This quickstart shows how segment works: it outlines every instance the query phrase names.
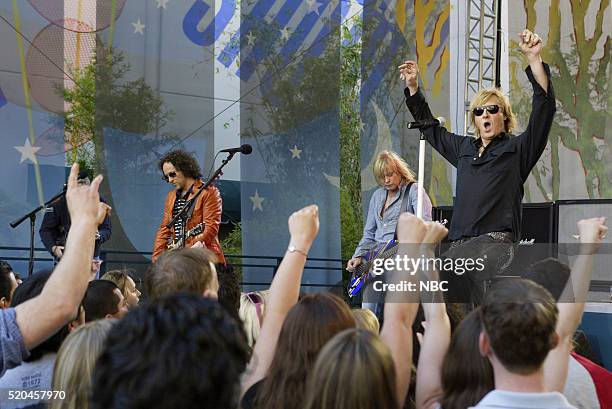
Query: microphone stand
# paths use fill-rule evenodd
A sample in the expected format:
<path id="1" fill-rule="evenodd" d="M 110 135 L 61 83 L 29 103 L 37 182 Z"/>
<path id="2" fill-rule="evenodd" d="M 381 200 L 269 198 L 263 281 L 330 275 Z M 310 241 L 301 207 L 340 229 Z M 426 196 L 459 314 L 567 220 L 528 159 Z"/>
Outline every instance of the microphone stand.
<path id="1" fill-rule="evenodd" d="M 33 272 L 34 256 L 34 239 L 35 231 L 36 213 L 42 209 L 45 208 L 53 202 L 66 194 L 65 189 L 54 196 L 42 205 L 39 206 L 23 216 L 15 220 L 9 224 L 11 228 L 15 228 L 22 223 L 25 219 L 30 218 L 30 230 L 29 253 L 28 276 L 31 276 Z"/>
<path id="2" fill-rule="evenodd" d="M 425 136 L 422 129 L 420 129 L 419 154 L 418 170 L 417 203 L 417 212 L 416 216 L 421 219 L 423 219 L 423 196 L 424 188 L 425 158 L 425 152 L 426 148 L 425 141 L 426 143 Z"/>
<path id="3" fill-rule="evenodd" d="M 220 175 L 222 170 L 229 162 L 232 159 L 236 152 L 229 152 L 227 158 L 223 160 L 221 165 L 214 173 L 211 177 L 195 194 L 192 199 L 189 200 L 180 212 L 179 212 L 172 218 L 170 222 L 166 224 L 166 228 L 173 226 L 177 219 L 181 218 L 188 213 L 193 206 L 197 200 L 198 196 L 212 184 Z M 186 244 L 184 239 L 186 227 L 186 220 L 181 231 L 183 247 Z"/>

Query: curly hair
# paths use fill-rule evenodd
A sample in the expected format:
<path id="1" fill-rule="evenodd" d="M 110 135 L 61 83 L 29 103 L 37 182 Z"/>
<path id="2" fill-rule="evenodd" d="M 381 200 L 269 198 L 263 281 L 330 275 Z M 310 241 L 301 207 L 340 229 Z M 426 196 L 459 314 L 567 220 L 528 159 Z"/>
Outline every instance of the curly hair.
<path id="1" fill-rule="evenodd" d="M 154 300 L 132 310 L 110 330 L 104 349 L 94 368 L 90 409 L 177 408 L 237 408 L 238 402 L 240 377 L 246 367 L 249 351 L 246 341 L 234 319 L 216 301 L 204 298 L 200 295 L 182 293 Z"/>
<path id="2" fill-rule="evenodd" d="M 202 175 L 199 164 L 193 155 L 186 151 L 181 149 L 177 149 L 166 153 L 159 161 L 159 168 L 163 173 L 163 165 L 166 163 L 171 163 L 178 171 L 182 172 L 184 176 L 196 179 L 200 178 Z"/>

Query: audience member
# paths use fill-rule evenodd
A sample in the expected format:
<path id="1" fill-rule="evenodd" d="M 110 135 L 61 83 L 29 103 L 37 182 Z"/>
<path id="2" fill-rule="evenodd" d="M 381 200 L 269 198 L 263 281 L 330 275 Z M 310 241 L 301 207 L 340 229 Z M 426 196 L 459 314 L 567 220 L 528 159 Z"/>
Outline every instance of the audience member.
<path id="1" fill-rule="evenodd" d="M 108 214 L 110 207 L 99 200 L 98 189 L 103 177 L 99 176 L 88 186 L 79 186 L 77 182 L 78 164 L 74 164 L 68 180 L 66 196 L 72 224 L 66 243 L 66 248 L 61 261 L 56 267 L 53 274 L 43 289 L 40 295 L 19 305 L 15 308 L 0 310 L 0 377 L 8 369 L 17 365 L 29 355 L 27 351 L 35 347 L 55 333 L 67 323 L 74 319 L 85 292 L 89 276 L 88 272 L 94 249 L 95 232 L 97 227 Z"/>
<path id="2" fill-rule="evenodd" d="M 198 294 L 177 294 L 156 299 L 131 311 L 111 329 L 104 349 L 94 370 L 90 407 L 104 409 L 124 409 L 147 408 L 167 409 L 182 408 L 220 408 L 233 409 L 237 407 L 239 395 L 239 382 L 248 358 L 248 347 L 238 325 L 216 301 L 207 299 Z"/>
<path id="3" fill-rule="evenodd" d="M 240 300 L 239 316 L 242 322 L 249 346 L 253 348 L 260 334 L 261 327 L 265 316 L 266 307 L 266 301 L 269 296 L 269 290 L 264 291 L 252 292 L 242 294 Z"/>
<path id="4" fill-rule="evenodd" d="M 395 409 L 399 407 L 395 389 L 396 379 L 394 363 L 390 350 L 377 334 L 370 329 L 348 329 L 337 334 L 323 347 L 310 374 L 305 397 L 304 409 Z"/>
<path id="5" fill-rule="evenodd" d="M 254 348 L 249 364 L 248 370 L 242 380 L 241 391 L 241 396 L 257 383 L 267 376 L 272 362 L 276 355 L 277 343 L 286 318 L 289 312 L 298 300 L 301 279 L 308 252 L 318 232 L 319 227 L 318 208 L 315 204 L 304 208 L 292 214 L 289 218 L 288 223 L 290 236 L 289 245 L 284 257 L 270 286 L 270 297 L 266 305 L 266 318 L 263 322 L 259 338 Z M 256 393 L 254 389 L 250 394 L 243 399 L 243 406 L 251 407 Z M 315 335 L 305 332 L 299 335 L 312 337 Z M 294 356 L 290 356 L 291 362 L 298 359 Z M 300 310 L 296 310 L 295 315 L 299 314 Z M 354 326 L 354 318 L 350 317 Z M 283 378 L 290 374 L 282 374 Z M 300 351 L 301 355 L 307 352 Z M 302 404 L 297 401 L 296 405 Z"/>
<path id="6" fill-rule="evenodd" d="M 488 358 L 493 369 L 495 382 L 495 389 L 487 394 L 475 407 L 484 408 L 525 408 L 540 407 L 573 408 L 560 392 L 548 392 L 545 383 L 543 365 L 548 353 L 557 346 L 559 339 L 555 331 L 558 317 L 558 310 L 554 300 L 547 290 L 529 280 L 516 279 L 502 281 L 492 287 L 485 299 L 480 311 L 483 328 L 479 338 L 479 347 L 482 355 Z"/>
<path id="7" fill-rule="evenodd" d="M 18 285 L 15 275 L 12 268 L 10 264 L 5 261 L 0 260 L 0 309 L 4 309 L 9 308 L 13 294 Z"/>
<path id="8" fill-rule="evenodd" d="M 105 273 L 101 278 L 103 280 L 108 280 L 114 282 L 120 290 L 127 303 L 128 308 L 131 309 L 138 305 L 141 293 L 137 288 L 134 279 L 124 270 L 112 270 Z"/>
<path id="9" fill-rule="evenodd" d="M 567 377 L 563 391 L 563 394 L 572 405 L 579 409 L 598 409 L 599 403 L 595 385 L 588 371 L 579 362 L 571 353 L 569 359 Z M 520 275 L 524 278 L 531 280 L 547 289 L 551 294 L 555 300 L 560 299 L 570 275 L 570 267 L 555 258 L 548 258 L 531 265 Z"/>
<path id="10" fill-rule="evenodd" d="M 385 299 L 384 322 L 380 337 L 375 333 L 362 330 L 349 330 L 333 339 L 322 351 L 316 364 L 321 370 L 309 371 L 310 383 L 306 400 L 308 407 L 325 408 L 379 407 L 386 408 L 403 407 L 411 377 L 412 337 L 412 326 L 418 307 L 420 291 L 413 291 L 387 293 Z M 397 254 L 401 257 L 418 257 L 422 249 L 421 243 L 436 244 L 446 235 L 447 230 L 439 224 L 427 224 L 411 214 L 402 214 L 398 222 L 398 239 L 400 243 Z M 440 320 L 448 332 L 450 327 L 443 303 L 437 302 L 431 307 L 424 306 L 426 318 L 432 321 L 430 325 L 434 334 L 440 331 L 434 315 L 438 314 L 446 318 Z M 391 272 L 385 281 L 392 285 L 406 281 L 416 283 L 420 276 L 398 274 Z M 430 301 L 442 301 L 442 295 L 437 293 L 437 298 Z M 286 337 L 281 336 L 278 348 Z"/>
<path id="11" fill-rule="evenodd" d="M 579 251 L 564 289 L 560 296 L 557 304 L 559 312 L 559 316 L 555 330 L 559 340 L 558 344 L 548 355 L 544 363 L 544 374 L 546 389 L 555 391 L 563 392 L 568 385 L 567 379 L 571 361 L 574 370 L 579 368 L 574 363 L 575 358 L 570 355 L 572 348 L 572 340 L 584 312 L 584 307 L 590 284 L 594 257 L 608 229 L 605 225 L 605 217 L 580 220 L 578 226 L 580 245 Z M 579 394 L 567 395 L 571 402 L 583 404 Z M 589 404 L 595 401 L 593 394 L 584 400 Z M 601 399 L 604 395 L 597 393 L 597 397 Z"/>
<path id="12" fill-rule="evenodd" d="M 380 324 L 376 316 L 370 309 L 364 308 L 354 309 L 353 308 L 352 312 L 355 319 L 357 328 L 367 330 L 377 335 L 380 331 Z"/>
<path id="13" fill-rule="evenodd" d="M 206 297 L 217 299 L 218 295 L 219 285 L 215 264 L 215 255 L 211 252 L 202 248 L 185 248 L 183 249 L 164 252 L 151 266 L 145 275 L 144 283 L 146 295 L 152 299 L 180 292 L 194 293 Z"/>
<path id="14" fill-rule="evenodd" d="M 30 356 L 24 359 L 24 363 L 14 368 L 7 370 L 0 380 L 0 389 L 8 390 L 41 391 L 50 390 L 55 359 L 58 351 L 63 341 L 71 331 L 84 323 L 84 312 L 81 307 L 78 314 L 70 322 L 49 338 L 30 351 Z M 40 295 L 44 287 L 52 275 L 52 270 L 35 273 L 25 281 L 14 293 L 12 306 L 15 307 Z M 26 400 L 12 400 L 5 394 L 1 394 L 0 407 L 4 409 L 16 408 L 37 403 L 42 399 L 34 397 Z"/>
<path id="15" fill-rule="evenodd" d="M 468 314 L 458 326 L 453 335 L 442 365 L 441 380 L 443 393 L 440 400 L 442 409 L 463 409 L 475 405 L 488 393 L 494 389 L 494 381 L 493 370 L 489 361 L 481 355 L 477 341 L 482 331 L 482 325 L 480 319 L 480 309 L 478 308 Z M 434 403 L 426 407 L 436 407 Z"/>
<path id="16" fill-rule="evenodd" d="M 221 269 L 217 272 L 219 286 L 218 295 L 218 301 L 230 314 L 234 318 L 240 323 L 242 322 L 239 315 L 241 291 L 240 284 L 240 279 L 236 271 L 233 267 L 229 266 Z"/>
<path id="17" fill-rule="evenodd" d="M 107 336 L 115 321 L 111 320 L 98 320 L 81 326 L 67 337 L 59 350 L 53 372 L 52 391 L 63 391 L 65 395 L 64 399 L 55 399 L 50 401 L 49 409 L 87 409 L 91 387 L 92 378 L 95 364 L 103 349 Z"/>
<path id="18" fill-rule="evenodd" d="M 100 319 L 120 319 L 127 313 L 128 309 L 127 302 L 120 290 L 114 282 L 107 280 L 94 280 L 89 283 L 83 303 L 85 310 L 85 315 L 86 323 Z"/>
<path id="19" fill-rule="evenodd" d="M 346 303 L 338 297 L 328 293 L 316 293 L 306 295 L 295 305 L 290 310 L 283 324 L 272 361 L 267 372 L 263 378 L 258 380 L 246 392 L 242 404 L 243 408 L 300 408 L 303 402 L 307 377 L 314 365 L 317 355 L 322 347 L 335 335 L 343 330 L 355 327 L 355 321 L 350 309 Z M 261 337 L 255 347 L 262 341 Z"/>

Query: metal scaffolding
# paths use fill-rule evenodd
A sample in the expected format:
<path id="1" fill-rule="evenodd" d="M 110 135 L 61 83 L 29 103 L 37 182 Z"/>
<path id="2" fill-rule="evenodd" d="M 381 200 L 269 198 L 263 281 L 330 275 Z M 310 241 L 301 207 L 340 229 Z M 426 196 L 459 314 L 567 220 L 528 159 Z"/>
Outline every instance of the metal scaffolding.
<path id="1" fill-rule="evenodd" d="M 468 30 L 466 38 L 466 73 L 465 108 L 464 135 L 472 134 L 469 129 L 469 105 L 472 98 L 480 89 L 495 86 L 498 82 L 497 62 L 498 56 L 498 17 L 499 0 L 469 0 L 467 13 L 468 17 Z"/>

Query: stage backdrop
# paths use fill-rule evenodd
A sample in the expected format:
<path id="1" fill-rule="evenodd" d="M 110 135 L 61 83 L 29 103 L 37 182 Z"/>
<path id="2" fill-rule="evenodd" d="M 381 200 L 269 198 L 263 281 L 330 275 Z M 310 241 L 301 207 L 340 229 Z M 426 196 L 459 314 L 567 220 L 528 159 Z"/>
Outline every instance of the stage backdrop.
<path id="1" fill-rule="evenodd" d="M 407 59 L 417 60 L 421 74 L 420 86 L 427 98 L 434 115 L 449 118 L 449 33 L 451 5 L 449 1 L 371 1 L 365 0 L 363 11 L 364 34 L 361 64 L 362 82 L 360 103 L 363 126 L 361 137 L 362 187 L 364 212 L 368 205 L 371 195 L 378 186 L 372 172 L 372 166 L 379 151 L 386 149 L 398 151 L 416 173 L 418 166 L 419 131 L 406 129 L 406 122 L 413 120 L 404 102 L 404 83 L 400 80 L 398 66 Z M 452 204 L 451 168 L 438 153 L 427 146 L 425 178 L 425 187 L 436 205 Z M 447 127 L 451 128 L 453 124 L 447 123 Z"/>
<path id="2" fill-rule="evenodd" d="M 531 87 L 522 71 L 527 64 L 520 54 L 516 34 L 526 27 L 540 34 L 544 43 L 543 59 L 551 68 L 557 102 L 557 111 L 546 150 L 528 181 L 525 200 L 535 202 L 563 199 L 600 198 L 612 198 L 612 153 L 610 149 L 612 133 L 612 108 L 610 104 L 610 59 L 612 44 L 612 12 L 609 1 L 601 0 L 565 1 L 555 0 L 525 0 L 510 9 L 509 19 L 511 100 L 518 113 L 521 129 L 527 125 L 530 109 Z"/>

